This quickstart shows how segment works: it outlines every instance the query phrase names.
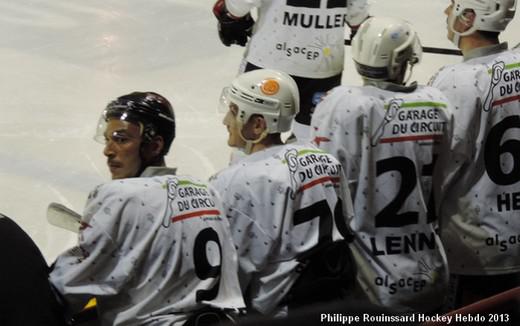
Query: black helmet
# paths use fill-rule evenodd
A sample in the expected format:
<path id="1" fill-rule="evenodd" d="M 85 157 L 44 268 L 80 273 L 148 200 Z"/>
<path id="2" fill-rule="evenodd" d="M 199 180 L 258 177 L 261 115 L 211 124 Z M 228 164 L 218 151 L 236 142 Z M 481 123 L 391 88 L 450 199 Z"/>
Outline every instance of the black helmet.
<path id="1" fill-rule="evenodd" d="M 103 142 L 106 123 L 110 118 L 115 118 L 137 124 L 142 124 L 143 130 L 142 134 L 144 141 L 148 141 L 152 140 L 154 136 L 159 135 L 164 139 L 165 145 L 161 155 L 166 155 L 175 136 L 175 119 L 173 109 L 169 101 L 164 97 L 154 92 L 134 92 L 120 97 L 109 103 L 103 112 L 98 128 L 95 139 Z"/>

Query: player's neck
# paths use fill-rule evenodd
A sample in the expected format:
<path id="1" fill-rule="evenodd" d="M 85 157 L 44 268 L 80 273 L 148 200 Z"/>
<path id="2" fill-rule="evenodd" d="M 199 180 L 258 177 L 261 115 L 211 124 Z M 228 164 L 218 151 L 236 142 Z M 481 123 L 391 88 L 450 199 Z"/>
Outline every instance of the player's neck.
<path id="1" fill-rule="evenodd" d="M 278 145 L 282 145 L 283 143 L 281 139 L 280 134 L 269 134 L 267 137 L 260 142 L 253 145 L 251 149 L 251 154 L 268 148 L 274 146 Z"/>
<path id="2" fill-rule="evenodd" d="M 476 49 L 493 45 L 499 44 L 498 40 L 492 40 L 482 37 L 476 33 L 467 36 L 461 37 L 459 44 L 459 47 L 461 51 L 464 55 L 473 50 Z"/>

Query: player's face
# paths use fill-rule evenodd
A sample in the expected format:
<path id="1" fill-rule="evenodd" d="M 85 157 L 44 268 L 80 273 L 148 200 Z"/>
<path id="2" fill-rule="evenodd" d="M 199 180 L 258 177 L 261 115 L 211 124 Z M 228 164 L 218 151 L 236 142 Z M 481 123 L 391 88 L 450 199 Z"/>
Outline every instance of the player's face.
<path id="1" fill-rule="evenodd" d="M 113 179 L 119 179 L 123 178 L 136 177 L 140 171 L 142 162 L 140 154 L 140 150 L 142 141 L 140 127 L 135 124 L 117 119 L 110 119 L 107 123 L 105 134 L 105 145 L 103 153 L 107 158 L 107 164 Z"/>
<path id="2" fill-rule="evenodd" d="M 446 14 L 447 18 L 447 36 L 449 40 L 453 41 L 454 35 L 454 31 L 460 33 L 464 32 L 470 28 L 471 24 L 466 23 L 459 17 L 453 17 L 453 12 L 454 2 L 455 1 L 451 0 L 449 6 L 445 9 L 444 13 Z M 452 20 L 455 20 L 453 21 L 453 25 L 451 28 L 450 25 Z"/>
<path id="3" fill-rule="evenodd" d="M 241 148 L 245 147 L 245 142 L 240 135 L 239 125 L 237 120 L 238 108 L 236 104 L 231 103 L 225 117 L 224 118 L 223 123 L 227 128 L 229 134 L 228 141 L 228 146 Z"/>

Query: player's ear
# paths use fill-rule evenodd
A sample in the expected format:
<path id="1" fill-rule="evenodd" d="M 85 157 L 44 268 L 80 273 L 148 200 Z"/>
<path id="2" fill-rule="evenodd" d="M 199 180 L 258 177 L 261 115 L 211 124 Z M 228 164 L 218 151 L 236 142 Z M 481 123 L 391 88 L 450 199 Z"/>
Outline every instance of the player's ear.
<path id="1" fill-rule="evenodd" d="M 259 115 L 254 115 L 250 120 L 252 124 L 252 130 L 255 137 L 254 139 L 256 139 L 261 135 L 262 135 L 267 128 L 267 124 L 263 116 Z"/>
<path id="2" fill-rule="evenodd" d="M 143 144 L 143 154 L 144 158 L 149 160 L 157 157 L 161 155 L 162 152 L 165 145 L 165 143 L 163 137 L 159 135 L 157 135 L 152 138 L 152 140 Z"/>

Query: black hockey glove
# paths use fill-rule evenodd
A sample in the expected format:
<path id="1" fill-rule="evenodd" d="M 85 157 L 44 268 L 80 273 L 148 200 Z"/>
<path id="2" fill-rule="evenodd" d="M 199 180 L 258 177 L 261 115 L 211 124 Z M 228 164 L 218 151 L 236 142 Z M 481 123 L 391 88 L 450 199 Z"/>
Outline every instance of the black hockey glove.
<path id="1" fill-rule="evenodd" d="M 251 36 L 253 24 L 255 23 L 250 14 L 237 18 L 230 16 L 225 6 L 225 0 L 217 0 L 213 8 L 213 12 L 218 21 L 218 31 L 221 42 L 226 46 L 234 44 L 245 46 L 249 37 Z"/>

